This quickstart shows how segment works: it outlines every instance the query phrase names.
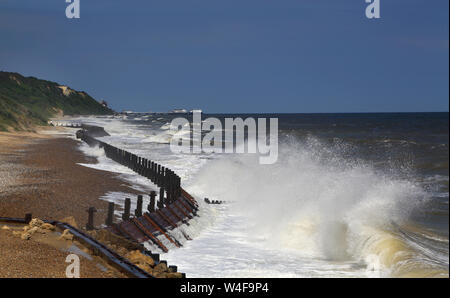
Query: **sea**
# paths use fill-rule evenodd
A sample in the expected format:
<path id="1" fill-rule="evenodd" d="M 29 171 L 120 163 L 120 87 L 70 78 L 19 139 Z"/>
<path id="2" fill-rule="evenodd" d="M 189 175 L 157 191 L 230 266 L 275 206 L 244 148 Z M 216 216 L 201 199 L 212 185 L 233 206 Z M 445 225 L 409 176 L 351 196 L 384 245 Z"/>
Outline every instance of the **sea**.
<path id="1" fill-rule="evenodd" d="M 103 126 L 110 136 L 99 138 L 105 142 L 157 162 L 175 171 L 182 179 L 182 186 L 198 200 L 200 206 L 198 216 L 172 233 L 184 245 L 179 248 L 171 247 L 168 253 L 161 253 L 161 259 L 177 265 L 180 272 L 185 272 L 188 277 L 449 277 L 449 113 L 287 114 L 202 114 L 202 120 L 213 116 L 223 122 L 225 118 L 278 118 L 278 160 L 272 164 L 260 164 L 258 154 L 226 153 L 174 153 L 169 145 L 176 132 L 169 125 L 174 118 L 185 117 L 189 120 L 190 115 L 159 113 L 135 113 L 126 115 L 73 117 L 65 121 Z M 153 187 L 151 182 L 106 158 L 102 149 L 89 147 L 80 142 L 79 149 L 98 160 L 97 164 L 82 164 L 89 167 L 118 173 L 120 177 L 145 194 Z M 128 194 L 109 192 L 102 199 L 122 204 Z M 205 199 L 225 201 L 223 204 L 206 204 Z M 192 240 L 185 240 L 181 232 L 190 234 Z M 145 244 L 150 250 L 159 251 L 149 243 Z"/>

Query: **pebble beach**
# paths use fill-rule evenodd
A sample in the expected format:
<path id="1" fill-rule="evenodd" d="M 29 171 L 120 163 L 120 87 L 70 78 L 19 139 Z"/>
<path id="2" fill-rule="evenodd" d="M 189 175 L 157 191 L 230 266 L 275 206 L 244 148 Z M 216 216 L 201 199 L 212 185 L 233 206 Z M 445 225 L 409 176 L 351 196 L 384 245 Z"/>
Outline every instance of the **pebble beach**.
<path id="1" fill-rule="evenodd" d="M 109 191 L 119 191 L 133 194 L 137 192 L 126 183 L 118 179 L 115 174 L 84 167 L 77 163 L 92 163 L 96 161 L 85 156 L 77 148 L 77 141 L 69 138 L 61 133 L 61 129 L 53 128 L 55 134 L 46 129 L 45 133 L 18 132 L 14 133 L 0 133 L 0 217 L 15 217 L 22 218 L 27 213 L 32 213 L 33 218 L 70 221 L 81 228 L 86 224 L 88 215 L 86 211 L 91 206 L 97 209 L 94 225 L 98 226 L 103 223 L 106 216 L 107 202 L 97 199 Z M 65 277 L 66 266 L 65 259 L 68 254 L 68 246 L 52 240 L 50 236 L 46 237 L 39 235 L 28 240 L 24 240 L 14 235 L 14 231 L 22 228 L 2 225 L 0 229 L 0 277 Z M 94 258 L 81 258 L 81 277 L 123 277 L 123 275 Z"/>

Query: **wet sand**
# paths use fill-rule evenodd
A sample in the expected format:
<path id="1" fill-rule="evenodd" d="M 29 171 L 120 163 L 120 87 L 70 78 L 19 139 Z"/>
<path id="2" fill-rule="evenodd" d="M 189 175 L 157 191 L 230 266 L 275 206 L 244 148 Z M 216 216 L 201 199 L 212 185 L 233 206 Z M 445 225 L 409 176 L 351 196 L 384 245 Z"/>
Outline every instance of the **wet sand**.
<path id="1" fill-rule="evenodd" d="M 92 206 L 99 210 L 95 215 L 95 223 L 97 227 L 105 221 L 106 216 L 107 202 L 97 199 L 109 191 L 117 191 L 136 194 L 139 193 L 117 177 L 117 174 L 101 171 L 81 166 L 76 163 L 96 163 L 95 159 L 84 156 L 77 148 L 77 141 L 65 137 L 46 134 L 26 133 L 0 133 L 0 217 L 22 217 L 27 213 L 32 213 L 34 218 L 61 220 L 66 217 L 73 216 L 81 229 L 87 222 L 87 209 Z M 15 236 L 8 230 L 0 230 L 0 277 L 65 277 L 65 259 L 68 253 L 49 244 L 34 240 L 23 240 L 19 237 Z M 82 277 L 108 277 L 121 275 L 100 270 L 96 262 L 82 258 L 81 271 Z"/>

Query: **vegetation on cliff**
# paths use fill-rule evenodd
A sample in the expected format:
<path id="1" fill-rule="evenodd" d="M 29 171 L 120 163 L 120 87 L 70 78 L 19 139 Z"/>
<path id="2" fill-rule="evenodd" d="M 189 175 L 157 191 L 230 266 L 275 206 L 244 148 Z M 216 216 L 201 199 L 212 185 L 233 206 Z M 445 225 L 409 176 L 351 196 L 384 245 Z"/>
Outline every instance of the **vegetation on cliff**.
<path id="1" fill-rule="evenodd" d="M 46 125 L 49 118 L 56 115 L 100 115 L 113 114 L 114 112 L 97 101 L 83 91 L 76 91 L 66 86 L 59 85 L 58 83 L 42 80 L 32 77 L 25 77 L 17 73 L 3 72 L 0 71 L 0 130 L 23 130 L 28 129 L 36 125 Z"/>

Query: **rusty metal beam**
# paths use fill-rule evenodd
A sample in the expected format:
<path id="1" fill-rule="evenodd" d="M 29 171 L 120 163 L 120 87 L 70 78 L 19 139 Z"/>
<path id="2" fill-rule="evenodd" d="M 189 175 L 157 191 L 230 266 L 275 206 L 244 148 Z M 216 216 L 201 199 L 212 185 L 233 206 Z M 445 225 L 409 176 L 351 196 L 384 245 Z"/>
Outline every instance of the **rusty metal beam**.
<path id="1" fill-rule="evenodd" d="M 178 247 L 180 247 L 180 244 L 178 243 L 166 234 L 160 226 L 153 221 L 147 213 L 144 214 L 145 219 L 149 221 L 150 223 L 151 224 L 158 230 L 171 242 Z"/>
<path id="2" fill-rule="evenodd" d="M 132 221 L 141 231 L 147 235 L 150 240 L 158 245 L 164 252 L 168 252 L 168 251 L 167 247 L 163 244 L 150 232 L 135 218 L 133 218 Z"/>

